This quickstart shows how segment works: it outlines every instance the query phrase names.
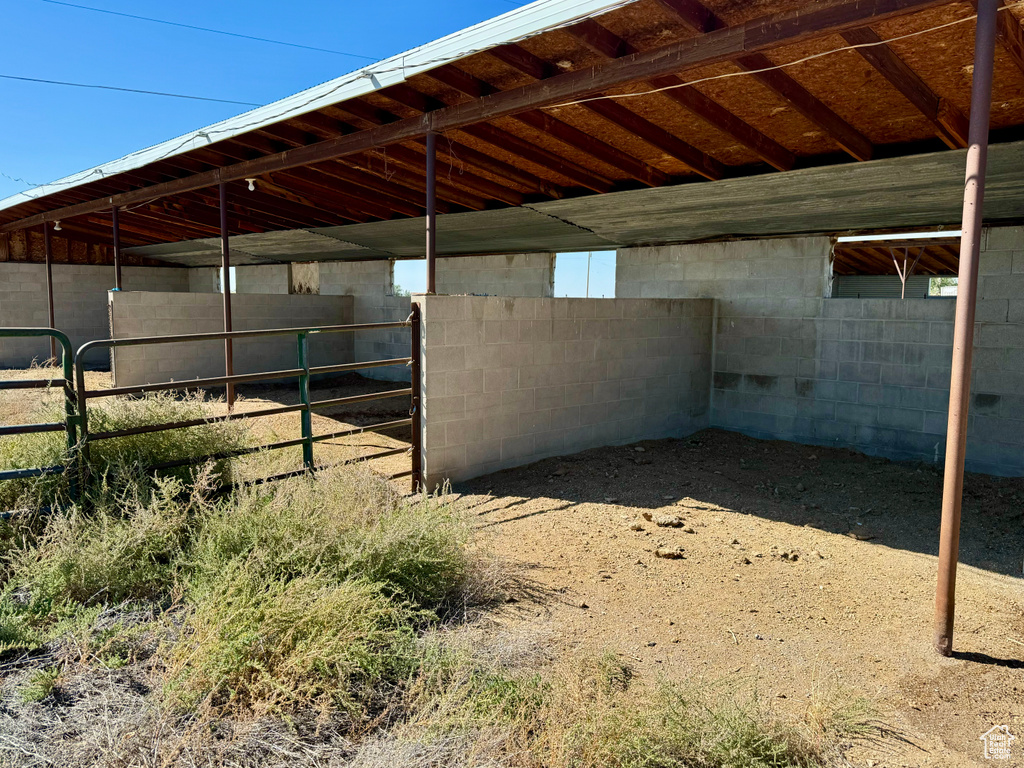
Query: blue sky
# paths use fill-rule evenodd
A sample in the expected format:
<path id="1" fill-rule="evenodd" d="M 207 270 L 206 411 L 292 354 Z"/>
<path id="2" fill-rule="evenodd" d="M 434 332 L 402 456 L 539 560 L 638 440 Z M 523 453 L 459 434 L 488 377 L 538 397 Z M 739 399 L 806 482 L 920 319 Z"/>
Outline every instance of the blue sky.
<path id="1" fill-rule="evenodd" d="M 616 255 L 614 251 L 595 251 L 575 253 L 558 253 L 556 259 L 554 295 L 559 298 L 566 297 L 587 297 L 587 282 L 588 254 L 590 263 L 589 297 L 594 298 L 615 298 L 615 271 Z M 426 286 L 425 263 L 421 261 L 399 261 L 395 263 L 394 282 L 403 289 L 412 292 L 424 292 Z"/>
<path id="2" fill-rule="evenodd" d="M 0 74 L 160 91 L 265 104 L 384 58 L 524 5 L 518 0 L 444 0 L 432 3 L 409 0 L 383 2 L 298 0 L 285 4 L 263 0 L 180 0 L 174 3 L 120 0 L 67 0 L 74 4 L 346 52 L 349 56 L 305 50 L 116 16 L 40 0 L 3 0 L 3 17 L 8 33 L 0 50 Z M 248 107 L 0 79 L 3 118 L 0 122 L 0 199 L 244 112 Z M 583 296 L 586 289 L 586 254 L 559 257 L 556 270 L 556 296 Z M 614 296 L 614 252 L 595 253 L 591 263 L 591 296 Z M 425 289 L 424 262 L 398 262 L 395 281 L 412 291 Z"/>
<path id="3" fill-rule="evenodd" d="M 2 15 L 6 32 L 0 51 L 0 74 L 154 90 L 266 104 L 370 63 L 369 59 L 314 52 L 109 15 L 36 0 L 4 0 Z M 0 198 L 119 157 L 247 110 L 246 107 L 0 79 L 3 118 L 0 122 Z M 76 4 L 337 50 L 379 60 L 521 6 L 519 0 L 443 0 L 439 2 L 340 0 L 295 0 L 285 3 L 262 0 L 178 0 L 174 3 L 120 0 L 67 0 Z"/>

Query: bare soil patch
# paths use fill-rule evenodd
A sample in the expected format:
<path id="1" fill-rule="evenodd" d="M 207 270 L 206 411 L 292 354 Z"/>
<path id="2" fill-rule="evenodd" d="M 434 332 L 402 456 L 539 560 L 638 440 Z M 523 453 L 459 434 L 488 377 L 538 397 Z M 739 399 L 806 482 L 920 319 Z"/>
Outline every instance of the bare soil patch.
<path id="1" fill-rule="evenodd" d="M 528 567 L 541 586 L 558 596 L 533 615 L 509 614 L 507 624 L 548 627 L 560 655 L 610 647 L 651 675 L 677 679 L 695 676 L 747 678 L 783 708 L 797 706 L 830 685 L 873 700 L 895 735 L 883 744 L 862 745 L 851 754 L 856 764 L 923 766 L 983 764 L 980 735 L 998 723 L 1024 738 L 1024 480 L 968 475 L 965 494 L 955 658 L 941 658 L 930 648 L 942 478 L 935 467 L 892 462 L 847 451 L 752 439 L 711 429 L 688 438 L 597 449 L 483 477 L 458 486 L 459 501 L 497 552 Z M 1012 764 L 1024 764 L 1024 746 Z M 659 553 L 682 552 L 677 560 Z"/>

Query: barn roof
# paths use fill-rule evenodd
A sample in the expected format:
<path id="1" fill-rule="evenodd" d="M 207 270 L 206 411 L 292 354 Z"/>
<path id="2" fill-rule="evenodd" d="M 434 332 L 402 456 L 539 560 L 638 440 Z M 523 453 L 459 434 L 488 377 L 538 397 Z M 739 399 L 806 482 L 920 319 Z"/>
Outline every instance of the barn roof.
<path id="1" fill-rule="evenodd" d="M 540 0 L 528 6 L 257 110 L 0 203 L 0 253 L 40 258 L 39 226 L 60 219 L 67 260 L 107 258 L 111 206 L 120 206 L 121 241 L 131 254 L 184 264 L 202 262 L 219 230 L 217 183 L 230 182 L 229 223 L 242 257 L 258 263 L 306 258 L 363 258 L 413 254 L 422 238 L 427 131 L 438 133 L 439 252 L 560 249 L 889 226 L 953 222 L 960 197 L 973 50 L 973 5 L 945 0 L 634 0 L 630 2 Z M 1024 138 L 1024 35 L 1019 4 L 1001 10 L 993 103 L 994 173 L 1003 173 L 1003 204 L 986 207 L 990 219 L 1020 218 L 1021 151 L 1014 141 Z"/>

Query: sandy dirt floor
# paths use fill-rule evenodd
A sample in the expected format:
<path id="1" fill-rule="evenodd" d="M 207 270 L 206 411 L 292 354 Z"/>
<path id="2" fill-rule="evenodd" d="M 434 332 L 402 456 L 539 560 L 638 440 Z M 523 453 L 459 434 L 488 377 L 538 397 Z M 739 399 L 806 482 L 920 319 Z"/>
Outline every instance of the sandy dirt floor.
<path id="1" fill-rule="evenodd" d="M 460 501 L 495 551 L 526 566 L 534 579 L 553 596 L 532 612 L 512 611 L 501 621 L 547 631 L 560 653 L 612 649 L 652 676 L 745 679 L 782 708 L 795 710 L 817 690 L 832 689 L 870 698 L 895 735 L 881 744 L 861 745 L 851 755 L 857 765 L 932 766 L 984 764 L 979 736 L 994 725 L 1006 725 L 1021 738 L 1012 765 L 1024 765 L 1024 480 L 970 475 L 966 484 L 954 658 L 942 658 L 930 648 L 942 477 L 933 467 L 894 463 L 845 451 L 757 440 L 712 429 L 689 438 L 598 449 L 480 478 L 455 488 Z M 681 550 L 679 559 L 660 558 L 655 552 Z"/>
<path id="2" fill-rule="evenodd" d="M 799 713 L 808 699 L 830 690 L 871 699 L 892 735 L 881 743 L 859 745 L 848 755 L 856 766 L 983 766 L 981 735 L 994 725 L 1006 725 L 1019 737 L 1010 765 L 1024 765 L 1024 480 L 968 475 L 965 492 L 954 658 L 941 658 L 930 648 L 942 477 L 935 467 L 895 463 L 847 451 L 756 440 L 711 429 L 688 438 L 597 449 L 483 477 L 454 488 L 453 502 L 470 517 L 485 546 L 523 567 L 544 597 L 512 605 L 492 618 L 498 626 L 545 634 L 555 655 L 613 650 L 650 677 L 730 679 L 756 688 L 782 709 Z M 407 416 L 408 399 L 396 397 L 317 413 L 313 420 L 316 435 Z M 407 428 L 384 435 L 368 432 L 317 445 L 317 462 L 326 464 L 409 444 Z M 315 401 L 405 386 L 351 376 L 315 385 Z M 297 403 L 296 386 L 241 388 L 239 411 Z M 254 419 L 254 433 L 262 442 L 299 436 L 298 413 Z M 0 423 L 22 422 L 28 406 L 45 391 L 0 391 Z M 369 463 L 384 476 L 410 468 L 405 454 Z M 277 452 L 275 471 L 299 467 L 299 449 Z M 89 373 L 89 388 L 109 387 L 109 374 Z M 43 376 L 45 372 L 4 371 L 0 378 Z"/>

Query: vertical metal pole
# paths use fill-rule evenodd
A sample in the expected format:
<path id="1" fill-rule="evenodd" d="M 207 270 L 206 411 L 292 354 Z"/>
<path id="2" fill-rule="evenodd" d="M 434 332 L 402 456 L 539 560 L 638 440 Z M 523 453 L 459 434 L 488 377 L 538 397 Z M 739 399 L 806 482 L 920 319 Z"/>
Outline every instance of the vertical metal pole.
<path id="1" fill-rule="evenodd" d="M 988 142 L 998 0 L 979 0 L 977 19 L 968 151 L 967 155 L 958 286 L 952 362 L 935 613 L 934 645 L 939 654 L 951 656 L 954 624 L 955 595 L 971 375 L 979 257 Z"/>
<path id="2" fill-rule="evenodd" d="M 589 292 L 590 276 L 591 266 L 592 252 L 588 252 L 587 278 L 586 279 L 586 298 L 589 298 Z"/>
<path id="3" fill-rule="evenodd" d="M 75 359 L 75 375 L 77 402 L 78 452 L 77 460 L 78 486 L 79 493 L 85 488 L 89 469 L 89 441 L 87 399 L 84 372 L 84 363 L 80 356 Z"/>
<path id="4" fill-rule="evenodd" d="M 229 239 L 226 184 L 222 182 L 219 185 L 219 199 L 222 261 L 222 284 L 224 332 L 232 332 L 232 319 L 230 277 L 230 250 Z M 226 376 L 234 376 L 233 365 L 233 343 L 231 339 L 225 339 L 225 366 Z M 226 386 L 226 393 L 228 409 L 232 411 L 235 401 L 235 395 L 234 384 L 230 382 Z"/>
<path id="5" fill-rule="evenodd" d="M 121 247 L 120 242 L 119 217 L 119 208 L 115 205 L 112 209 L 113 256 L 114 257 L 115 279 L 115 290 L 122 291 Z"/>
<path id="6" fill-rule="evenodd" d="M 412 420 L 411 429 L 411 447 L 412 451 L 411 460 L 411 493 L 418 493 L 422 487 L 422 425 L 421 421 L 422 385 L 421 328 L 421 312 L 420 305 L 414 302 L 411 306 L 411 385 L 412 393 L 410 415 Z"/>
<path id="7" fill-rule="evenodd" d="M 426 134 L 426 248 L 427 270 L 427 294 L 436 294 L 436 242 L 437 238 L 436 223 L 436 134 L 432 131 Z"/>
<path id="8" fill-rule="evenodd" d="M 44 222 L 43 228 L 45 259 L 45 272 L 48 307 L 48 326 L 55 329 L 54 291 L 53 293 L 53 255 L 51 234 L 49 226 Z M 56 365 L 56 338 L 50 337 L 50 346 L 51 358 Z"/>
<path id="9" fill-rule="evenodd" d="M 311 418 L 310 378 L 308 351 L 308 334 L 301 331 L 298 335 L 298 365 L 303 371 L 299 378 L 300 394 L 300 399 L 303 409 L 300 413 L 301 425 L 301 436 L 304 441 L 302 446 L 303 452 L 303 463 L 307 470 L 312 470 L 314 466 Z"/>

